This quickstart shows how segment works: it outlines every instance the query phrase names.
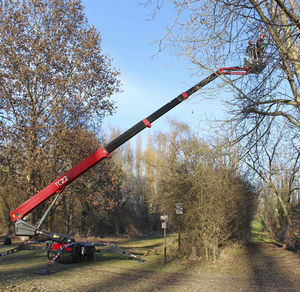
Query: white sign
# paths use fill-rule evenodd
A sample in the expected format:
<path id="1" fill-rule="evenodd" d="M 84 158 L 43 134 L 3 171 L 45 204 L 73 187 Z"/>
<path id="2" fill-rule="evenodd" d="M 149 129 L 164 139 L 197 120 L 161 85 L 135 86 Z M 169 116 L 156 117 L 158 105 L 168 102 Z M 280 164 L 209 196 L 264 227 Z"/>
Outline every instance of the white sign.
<path id="1" fill-rule="evenodd" d="M 175 204 L 176 208 L 176 214 L 183 214 L 182 203 L 177 203 Z"/>
<path id="2" fill-rule="evenodd" d="M 162 229 L 166 229 L 166 222 L 162 222 Z"/>
<path id="3" fill-rule="evenodd" d="M 168 215 L 161 215 L 160 218 L 160 220 L 165 221 L 169 220 L 168 219 Z"/>

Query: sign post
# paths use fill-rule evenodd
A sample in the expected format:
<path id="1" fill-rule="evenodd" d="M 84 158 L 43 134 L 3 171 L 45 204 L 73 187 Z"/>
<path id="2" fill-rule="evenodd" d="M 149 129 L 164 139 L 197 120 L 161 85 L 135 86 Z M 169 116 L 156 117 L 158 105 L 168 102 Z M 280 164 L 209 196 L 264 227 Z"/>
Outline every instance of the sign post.
<path id="1" fill-rule="evenodd" d="M 160 218 L 160 220 L 164 221 L 162 223 L 162 229 L 164 229 L 164 261 L 165 265 L 167 263 L 166 246 L 166 234 L 167 224 L 168 216 L 166 215 L 162 215 Z"/>
<path id="2" fill-rule="evenodd" d="M 183 214 L 182 203 L 176 203 L 175 206 L 176 214 L 179 215 Z M 178 251 L 180 254 L 181 238 L 181 224 L 179 221 L 179 225 L 178 240 Z"/>

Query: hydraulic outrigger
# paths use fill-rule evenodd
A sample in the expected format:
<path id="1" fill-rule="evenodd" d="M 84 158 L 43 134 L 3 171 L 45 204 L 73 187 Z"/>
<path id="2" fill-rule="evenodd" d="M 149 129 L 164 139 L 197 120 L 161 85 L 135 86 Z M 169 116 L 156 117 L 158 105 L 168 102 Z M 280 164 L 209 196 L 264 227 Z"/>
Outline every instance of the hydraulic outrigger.
<path id="1" fill-rule="evenodd" d="M 69 184 L 97 163 L 105 158 L 110 157 L 112 152 L 147 127 L 151 127 L 151 123 L 158 119 L 193 94 L 217 78 L 222 75 L 246 75 L 251 73 L 249 66 L 243 67 L 223 67 L 210 75 L 160 108 L 149 116 L 145 118 L 123 133 L 104 147 L 100 148 L 88 157 L 54 181 L 16 209 L 9 214 L 15 223 L 15 235 L 20 236 L 36 236 L 41 235 L 45 237 L 43 249 L 47 250 L 50 261 L 44 273 L 49 273 L 48 267 L 56 261 L 65 262 L 72 260 L 88 259 L 92 259 L 95 252 L 113 252 L 140 260 L 142 259 L 110 243 L 104 243 L 76 242 L 73 238 L 41 229 L 41 226 L 53 206 L 67 185 Z M 53 195 L 56 195 L 54 199 L 36 226 L 23 219 L 27 214 Z M 0 257 L 27 249 L 41 249 L 41 247 L 35 245 L 40 241 L 26 241 L 15 248 L 0 254 Z M 108 246 L 108 249 L 96 250 L 97 246 Z"/>

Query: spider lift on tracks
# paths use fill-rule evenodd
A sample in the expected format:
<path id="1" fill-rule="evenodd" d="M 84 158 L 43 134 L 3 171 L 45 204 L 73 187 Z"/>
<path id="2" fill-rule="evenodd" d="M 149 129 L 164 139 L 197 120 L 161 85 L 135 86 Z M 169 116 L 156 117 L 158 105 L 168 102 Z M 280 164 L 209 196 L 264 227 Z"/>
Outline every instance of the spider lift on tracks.
<path id="1" fill-rule="evenodd" d="M 182 93 L 150 115 L 139 122 L 116 138 L 104 147 L 101 147 L 96 151 L 50 184 L 9 214 L 11 218 L 15 223 L 15 236 L 27 236 L 34 238 L 42 237 L 42 240 L 28 240 L 16 247 L 0 254 L 0 257 L 5 256 L 23 250 L 33 250 L 35 249 L 47 251 L 48 257 L 50 261 L 45 269 L 39 273 L 46 274 L 52 273 L 48 268 L 56 262 L 64 263 L 93 258 L 96 252 L 104 252 L 120 254 L 140 261 L 144 261 L 140 257 L 128 252 L 121 248 L 111 243 L 101 242 L 97 243 L 85 242 L 77 242 L 72 237 L 41 229 L 41 225 L 45 220 L 51 209 L 62 193 L 66 186 L 100 161 L 111 156 L 112 152 L 147 127 L 151 128 L 151 123 L 158 119 L 193 94 L 217 78 L 222 75 L 245 75 L 252 73 L 248 65 L 244 67 L 222 67 L 186 91 Z M 56 195 L 55 197 L 37 224 L 35 225 L 23 219 L 26 215 L 52 196 Z"/>

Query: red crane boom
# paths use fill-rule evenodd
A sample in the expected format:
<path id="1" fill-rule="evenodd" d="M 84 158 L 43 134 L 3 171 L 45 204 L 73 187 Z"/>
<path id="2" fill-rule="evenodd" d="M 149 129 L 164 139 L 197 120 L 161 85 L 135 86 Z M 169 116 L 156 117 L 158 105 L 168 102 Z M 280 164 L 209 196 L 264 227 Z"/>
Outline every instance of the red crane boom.
<path id="1" fill-rule="evenodd" d="M 165 105 L 147 117 L 116 138 L 104 147 L 100 148 L 88 157 L 79 163 L 39 192 L 16 209 L 9 214 L 15 223 L 15 231 L 16 235 L 32 235 L 36 233 L 38 228 L 34 227 L 29 223 L 22 220 L 23 217 L 43 202 L 55 194 L 61 193 L 66 186 L 73 181 L 90 168 L 103 159 L 109 157 L 110 153 L 147 127 L 151 127 L 151 123 L 186 99 L 191 95 L 215 79 L 222 75 L 245 75 L 250 73 L 249 66 L 243 67 L 223 67 L 210 75 L 186 91 L 182 93 Z"/>

